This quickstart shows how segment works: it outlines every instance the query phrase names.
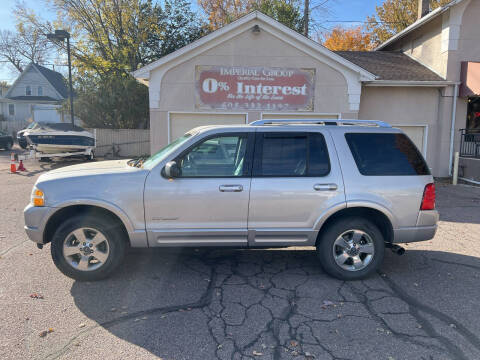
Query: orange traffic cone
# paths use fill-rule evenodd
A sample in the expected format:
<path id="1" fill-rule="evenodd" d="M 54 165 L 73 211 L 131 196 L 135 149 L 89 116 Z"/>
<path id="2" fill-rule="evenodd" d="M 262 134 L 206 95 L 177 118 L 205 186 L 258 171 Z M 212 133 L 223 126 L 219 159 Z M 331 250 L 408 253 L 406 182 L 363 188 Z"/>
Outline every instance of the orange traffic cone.
<path id="1" fill-rule="evenodd" d="M 26 171 L 28 170 L 24 167 L 23 163 L 23 160 L 20 160 L 19 162 L 19 166 L 17 170 L 18 171 Z"/>
<path id="2" fill-rule="evenodd" d="M 13 153 L 11 153 L 11 165 L 10 172 L 12 173 L 16 173 L 17 169 L 16 171 L 15 157 L 15 154 Z"/>

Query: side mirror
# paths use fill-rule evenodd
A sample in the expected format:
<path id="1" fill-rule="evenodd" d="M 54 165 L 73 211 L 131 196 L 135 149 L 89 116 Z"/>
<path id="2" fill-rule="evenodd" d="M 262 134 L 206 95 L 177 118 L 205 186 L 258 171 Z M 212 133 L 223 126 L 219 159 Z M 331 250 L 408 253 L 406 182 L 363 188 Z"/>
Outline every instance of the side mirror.
<path id="1" fill-rule="evenodd" d="M 180 169 L 178 165 L 175 161 L 169 161 L 165 166 L 164 171 L 167 178 L 175 178 L 180 176 Z"/>

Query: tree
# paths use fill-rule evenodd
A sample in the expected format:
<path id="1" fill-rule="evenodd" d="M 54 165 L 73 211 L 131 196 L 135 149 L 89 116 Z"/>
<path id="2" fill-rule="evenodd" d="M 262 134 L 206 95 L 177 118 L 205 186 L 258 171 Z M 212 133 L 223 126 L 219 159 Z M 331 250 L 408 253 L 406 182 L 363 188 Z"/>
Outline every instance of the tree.
<path id="1" fill-rule="evenodd" d="M 377 45 L 387 40 L 394 35 L 404 29 L 417 20 L 418 8 L 418 0 L 385 0 L 382 5 L 376 7 L 376 14 L 367 18 L 367 28 L 372 34 L 372 41 Z M 450 2 L 452 0 L 430 0 L 430 9 L 434 10 L 436 8 L 444 5 Z"/>
<path id="2" fill-rule="evenodd" d="M 304 18 L 298 3 L 297 1 L 266 0 L 262 0 L 259 4 L 255 3 L 253 6 L 253 10 L 258 10 L 263 13 L 275 19 L 281 23 L 294 30 L 300 33 L 304 33 Z"/>
<path id="3" fill-rule="evenodd" d="M 258 10 L 268 15 L 287 26 L 297 31 L 304 32 L 304 23 L 299 0 L 197 0 L 200 6 L 208 16 L 210 29 L 215 30 L 225 25 L 254 10 Z"/>
<path id="4" fill-rule="evenodd" d="M 87 127 L 102 128 L 147 128 L 149 116 L 148 93 L 148 88 L 144 85 L 139 83 L 130 75 L 121 76 L 111 75 L 111 76 L 100 78 L 84 78 L 77 80 L 75 106 L 77 116 L 85 123 Z"/>
<path id="5" fill-rule="evenodd" d="M 340 26 L 336 26 L 331 32 L 327 33 L 324 37 L 323 45 L 329 49 L 333 51 L 344 51 L 348 50 L 355 51 L 368 51 L 373 49 L 373 45 L 370 33 L 363 33 L 362 28 L 360 26 L 352 28 L 344 28 Z"/>
<path id="6" fill-rule="evenodd" d="M 74 66 L 78 73 L 94 73 L 100 76 L 109 76 L 113 73 L 120 74 L 126 74 L 136 70 L 140 66 L 156 59 L 196 39 L 203 34 L 204 27 L 191 10 L 187 0 L 166 0 L 164 9 L 157 3 L 152 0 L 49 0 L 58 15 L 58 20 L 54 23 L 43 21 L 22 4 L 17 5 L 16 12 L 18 21 L 30 24 L 44 34 L 51 32 L 56 28 L 65 28 L 71 33 L 73 40 L 72 52 Z M 61 43 L 57 45 L 64 48 L 65 44 Z"/>
<path id="7" fill-rule="evenodd" d="M 17 26 L 17 33 L 8 30 L 0 31 L 0 57 L 2 60 L 7 62 L 20 72 L 22 72 L 26 65 L 31 62 L 40 63 L 44 63 L 47 59 L 49 54 L 48 53 L 51 47 L 44 36 L 38 30 L 33 27 L 19 23 Z"/>
<path id="8" fill-rule="evenodd" d="M 145 42 L 142 46 L 141 51 L 143 60 L 147 62 L 151 62 L 176 50 L 200 38 L 208 33 L 207 25 L 192 11 L 188 0 L 165 0 L 163 9 L 157 6 L 153 9 L 154 15 L 158 20 L 158 30 L 150 32 Z"/>
<path id="9" fill-rule="evenodd" d="M 163 9 L 156 1 L 150 0 L 49 0 L 59 17 L 56 22 L 43 21 L 22 4 L 17 6 L 16 13 L 19 22 L 28 24 L 38 30 L 43 36 L 60 28 L 68 30 L 72 38 L 72 57 L 76 91 L 76 113 L 87 125 L 96 127 L 127 128 L 145 127 L 148 123 L 148 92 L 145 86 L 136 82 L 130 74 L 141 66 L 157 59 L 191 42 L 204 34 L 206 27 L 193 13 L 187 0 L 165 0 Z M 65 53 L 65 42 L 56 44 Z"/>

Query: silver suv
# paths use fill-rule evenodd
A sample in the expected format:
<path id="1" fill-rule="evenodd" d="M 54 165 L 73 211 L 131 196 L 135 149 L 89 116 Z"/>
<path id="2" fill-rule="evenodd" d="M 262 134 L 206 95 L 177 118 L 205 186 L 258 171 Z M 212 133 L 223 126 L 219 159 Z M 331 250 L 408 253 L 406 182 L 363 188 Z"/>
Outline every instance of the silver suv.
<path id="1" fill-rule="evenodd" d="M 26 234 L 41 248 L 50 241 L 53 260 L 63 274 L 78 280 L 94 280 L 106 277 L 119 266 L 128 247 L 201 246 L 262 247 L 315 246 L 321 265 L 327 273 L 337 278 L 348 280 L 363 278 L 376 270 L 382 262 L 385 248 L 389 247 L 400 253 L 403 249 L 395 244 L 432 239 L 436 231 L 438 216 L 435 206 L 435 190 L 432 176 L 422 155 L 403 132 L 382 122 L 325 120 L 267 120 L 241 126 L 208 126 L 195 128 L 148 158 L 108 161 L 75 165 L 54 170 L 40 176 L 33 189 L 31 203 L 24 209 Z"/>

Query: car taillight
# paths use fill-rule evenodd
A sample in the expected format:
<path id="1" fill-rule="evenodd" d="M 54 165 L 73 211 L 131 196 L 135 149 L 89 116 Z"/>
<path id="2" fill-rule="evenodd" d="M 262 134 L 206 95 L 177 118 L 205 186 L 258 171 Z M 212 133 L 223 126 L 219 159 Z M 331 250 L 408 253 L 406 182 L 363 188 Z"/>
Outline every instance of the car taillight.
<path id="1" fill-rule="evenodd" d="M 426 185 L 424 191 L 421 205 L 420 210 L 434 210 L 435 208 L 435 185 L 432 183 Z"/>

